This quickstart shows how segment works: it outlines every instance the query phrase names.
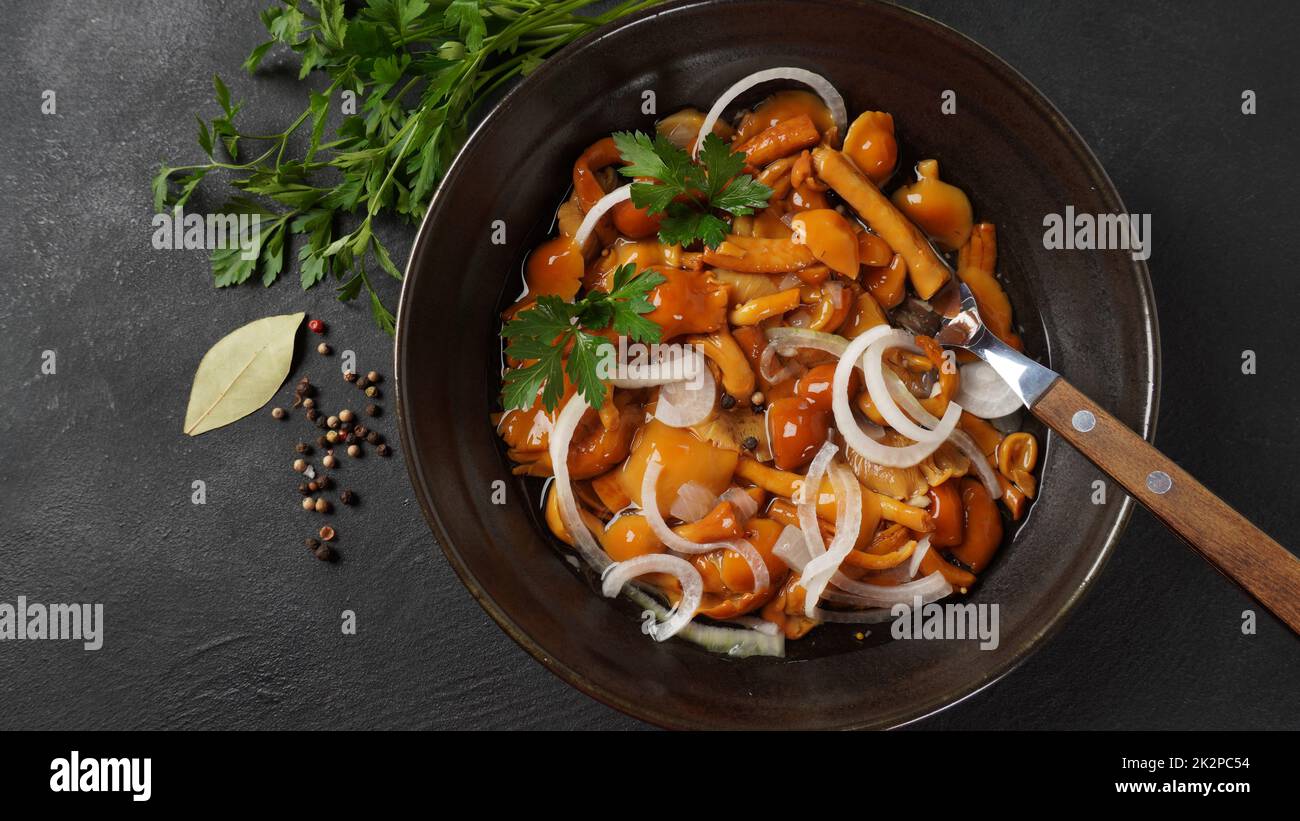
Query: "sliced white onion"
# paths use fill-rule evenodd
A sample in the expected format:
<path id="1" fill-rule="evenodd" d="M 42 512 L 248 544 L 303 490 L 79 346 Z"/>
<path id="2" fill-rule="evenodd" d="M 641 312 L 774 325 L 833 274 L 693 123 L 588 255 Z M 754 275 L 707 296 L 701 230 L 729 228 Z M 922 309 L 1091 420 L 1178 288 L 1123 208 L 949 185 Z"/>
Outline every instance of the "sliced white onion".
<path id="1" fill-rule="evenodd" d="M 589 405 L 579 392 L 575 392 L 558 417 L 549 439 L 549 455 L 553 470 L 560 518 L 580 554 L 595 571 L 603 573 L 612 563 L 588 529 L 579 512 L 571 484 L 567 463 L 570 441 Z"/>
<path id="2" fill-rule="evenodd" d="M 574 235 L 573 240 L 579 249 L 585 248 L 586 243 L 602 217 L 617 204 L 630 199 L 631 195 L 631 183 L 619 187 L 601 197 L 586 213 L 582 222 Z"/>
<path id="3" fill-rule="evenodd" d="M 677 495 L 670 508 L 670 513 L 676 518 L 684 522 L 693 522 L 705 517 L 716 505 L 716 498 L 713 493 L 699 483 L 692 480 L 684 483 L 678 490 Z"/>
<path id="4" fill-rule="evenodd" d="M 876 326 L 850 342 L 836 367 L 832 389 L 832 405 L 836 425 L 848 446 L 859 453 L 866 460 L 888 467 L 912 467 L 933 453 L 956 427 L 962 408 L 955 402 L 950 402 L 947 410 L 933 434 L 943 436 L 938 441 L 920 442 L 901 447 L 883 445 L 864 432 L 853 415 L 848 394 L 848 384 L 852 369 L 869 346 L 893 330 L 885 326 Z"/>
<path id="5" fill-rule="evenodd" d="M 704 140 L 727 107 L 740 95 L 751 88 L 766 82 L 777 80 L 790 80 L 809 86 L 819 95 L 826 104 L 841 137 L 847 133 L 847 108 L 841 95 L 827 79 L 806 69 L 791 67 L 778 67 L 760 71 L 743 78 L 725 91 L 715 102 L 705 117 L 692 150 L 692 156 L 697 155 L 703 144 Z"/>
<path id="6" fill-rule="evenodd" d="M 669 349 L 661 349 L 657 359 L 643 362 L 636 360 L 622 363 L 621 372 L 635 371 L 641 375 L 632 375 L 606 380 L 615 388 L 632 389 L 663 386 L 686 381 L 692 378 L 695 373 L 693 369 L 696 365 L 703 367 L 703 356 L 696 351 L 694 358 L 686 357 L 675 363 L 667 353 Z"/>
<path id="7" fill-rule="evenodd" d="M 753 629 L 736 629 L 699 623 L 692 620 L 676 634 L 678 638 L 696 644 L 709 651 L 737 658 L 756 656 L 784 657 L 785 640 L 783 635 L 771 622 L 763 622 L 767 627 L 757 626 Z M 663 621 L 669 617 L 669 612 L 651 595 L 634 585 L 624 588 L 628 598 Z M 732 622 L 747 624 L 749 620 L 733 619 Z"/>
<path id="8" fill-rule="evenodd" d="M 773 327 L 765 332 L 766 338 L 781 351 L 800 348 L 818 350 L 837 356 L 841 356 L 850 343 L 844 337 L 834 334 L 806 329 L 783 327 Z"/>
<path id="9" fill-rule="evenodd" d="M 931 429 L 937 426 L 940 420 L 928 411 L 904 384 L 902 380 L 893 370 L 881 367 L 885 383 L 891 397 L 908 416 Z"/>
<path id="10" fill-rule="evenodd" d="M 929 575 L 921 579 L 894 586 L 874 585 L 853 580 L 841 573 L 835 575 L 832 582 L 836 587 L 856 597 L 860 605 L 875 607 L 891 607 L 896 604 L 912 604 L 915 596 L 920 596 L 923 604 L 941 599 L 952 592 L 952 587 L 938 570 Z"/>
<path id="11" fill-rule="evenodd" d="M 861 501 L 861 487 L 852 471 L 842 465 L 832 465 L 830 472 L 837 500 L 836 533 L 825 553 L 814 557 L 804 569 L 800 583 L 805 589 L 805 615 L 812 618 L 821 594 L 833 577 L 841 575 L 838 571 L 839 566 L 854 546 L 862 524 Z"/>
<path id="12" fill-rule="evenodd" d="M 911 334 L 905 331 L 891 329 L 888 333 L 882 334 L 865 349 L 866 385 L 876 409 L 893 428 L 901 434 L 919 443 L 932 442 L 937 438 L 941 442 L 947 436 L 937 437 L 934 429 L 924 428 L 909 419 L 898 406 L 885 380 L 882 356 L 887 349 L 896 347 L 909 348 L 914 347 Z"/>
<path id="13" fill-rule="evenodd" d="M 757 514 L 758 504 L 750 494 L 739 488 L 733 486 L 721 495 L 720 500 L 730 502 L 736 510 L 741 522 L 747 522 Z"/>
<path id="14" fill-rule="evenodd" d="M 996 500 L 1002 497 L 1002 491 L 998 476 L 985 455 L 972 438 L 964 430 L 957 429 L 952 432 L 949 439 L 971 462 L 973 466 L 991 499 Z"/>
<path id="15" fill-rule="evenodd" d="M 780 630 L 776 624 L 760 618 L 745 616 L 739 616 L 727 620 L 727 623 L 745 627 L 766 635 L 775 636 L 779 634 Z"/>
<path id="16" fill-rule="evenodd" d="M 768 383 L 775 384 L 782 382 L 789 378 L 799 374 L 798 368 L 790 363 L 785 364 L 780 370 L 773 370 L 774 364 L 776 360 L 777 350 L 779 346 L 775 343 L 769 343 L 763 350 L 760 356 L 760 373 Z"/>
<path id="17" fill-rule="evenodd" d="M 690 555 L 705 553 L 720 549 L 733 550 L 745 560 L 755 581 L 755 591 L 763 590 L 770 586 L 770 575 L 761 554 L 750 543 L 743 539 L 722 542 L 704 543 L 691 542 L 673 531 L 659 512 L 657 501 L 657 481 L 663 469 L 663 464 L 656 453 L 654 458 L 647 462 L 642 485 L 642 504 L 643 514 L 652 531 L 669 550 Z"/>
<path id="18" fill-rule="evenodd" d="M 831 281 L 822 284 L 822 290 L 830 299 L 833 306 L 837 309 L 843 306 L 843 287 L 841 283 L 837 281 Z"/>
<path id="19" fill-rule="evenodd" d="M 976 416 L 985 419 L 994 419 L 1006 416 L 1022 408 L 1023 404 L 1019 398 L 991 365 L 983 361 L 976 361 L 959 366 L 960 383 L 954 399 L 966 410 Z"/>
<path id="20" fill-rule="evenodd" d="M 810 558 L 806 541 L 800 529 L 787 524 L 774 544 L 773 553 L 791 568 L 797 572 L 801 571 Z"/>
<path id="21" fill-rule="evenodd" d="M 817 519 L 817 507 L 820 500 L 820 492 L 823 478 L 827 472 L 838 447 L 830 441 L 825 441 L 811 462 L 796 500 L 797 514 L 806 547 L 805 550 L 810 558 L 824 553 L 826 548 Z"/>
<path id="22" fill-rule="evenodd" d="M 878 581 L 888 581 L 898 584 L 910 581 L 915 578 L 923 558 L 930 551 L 930 537 L 927 535 L 918 541 L 912 555 L 907 563 L 879 573 L 872 578 Z"/>
<path id="23" fill-rule="evenodd" d="M 682 558 L 668 554 L 647 554 L 612 564 L 602 573 L 602 592 L 607 597 L 615 597 L 629 580 L 650 573 L 659 573 L 671 575 L 678 579 L 682 589 L 682 597 L 670 613 L 668 620 L 649 626 L 648 633 L 655 641 L 663 641 L 680 631 L 691 621 L 702 600 L 703 590 L 702 577 L 694 565 Z"/>
<path id="24" fill-rule="evenodd" d="M 702 356 L 697 351 L 694 355 L 695 365 L 688 370 L 691 375 L 699 372 L 700 378 L 697 384 L 693 384 L 695 380 L 691 378 L 665 385 L 660 389 L 654 415 L 658 420 L 671 427 L 682 428 L 693 426 L 707 420 L 713 412 L 717 397 L 716 383 L 709 368 L 704 365 Z"/>

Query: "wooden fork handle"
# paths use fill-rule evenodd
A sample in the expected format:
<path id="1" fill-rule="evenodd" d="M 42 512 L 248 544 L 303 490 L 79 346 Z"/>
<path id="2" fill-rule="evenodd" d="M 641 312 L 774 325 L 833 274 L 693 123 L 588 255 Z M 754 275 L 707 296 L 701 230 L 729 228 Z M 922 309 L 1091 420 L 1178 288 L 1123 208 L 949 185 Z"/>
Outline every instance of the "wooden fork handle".
<path id="1" fill-rule="evenodd" d="M 1056 380 L 1031 407 L 1032 412 L 1111 477 L 1214 566 L 1237 583 L 1294 631 L 1300 634 L 1300 560 L 1207 489 L 1160 452 L 1063 379 Z"/>

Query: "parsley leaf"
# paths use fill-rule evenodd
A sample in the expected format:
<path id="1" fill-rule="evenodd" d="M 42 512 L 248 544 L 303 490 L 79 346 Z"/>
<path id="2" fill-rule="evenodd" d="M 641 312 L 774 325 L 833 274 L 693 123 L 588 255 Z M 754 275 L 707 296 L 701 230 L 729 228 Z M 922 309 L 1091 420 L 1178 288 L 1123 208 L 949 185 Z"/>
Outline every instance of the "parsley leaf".
<path id="1" fill-rule="evenodd" d="M 592 291 L 572 304 L 552 295 L 539 296 L 533 306 L 519 313 L 502 328 L 501 335 L 508 340 L 506 354 L 527 364 L 506 372 L 504 380 L 503 403 L 507 410 L 532 407 L 540 391 L 543 405 L 549 413 L 556 408 L 565 391 L 565 375 L 591 406 L 598 409 L 604 404 L 605 387 L 599 377 L 597 365 L 603 346 L 611 343 L 605 336 L 593 332 L 609 328 L 638 342 L 658 342 L 661 337 L 661 326 L 643 316 L 654 309 L 647 295 L 666 279 L 651 269 L 637 274 L 634 263 L 628 263 L 614 270 L 610 292 Z"/>
<path id="2" fill-rule="evenodd" d="M 633 204 L 651 214 L 663 214 L 658 237 L 665 243 L 688 245 L 698 240 L 708 247 L 716 249 L 728 233 L 729 223 L 715 212 L 724 212 L 733 216 L 748 215 L 767 206 L 772 190 L 743 172 L 747 156 L 742 152 L 733 152 L 726 142 L 713 133 L 706 136 L 699 153 L 698 163 L 692 162 L 688 153 L 659 134 L 652 138 L 641 132 L 618 132 L 612 136 L 625 164 L 620 171 L 625 176 L 652 180 L 633 182 L 630 191 Z"/>

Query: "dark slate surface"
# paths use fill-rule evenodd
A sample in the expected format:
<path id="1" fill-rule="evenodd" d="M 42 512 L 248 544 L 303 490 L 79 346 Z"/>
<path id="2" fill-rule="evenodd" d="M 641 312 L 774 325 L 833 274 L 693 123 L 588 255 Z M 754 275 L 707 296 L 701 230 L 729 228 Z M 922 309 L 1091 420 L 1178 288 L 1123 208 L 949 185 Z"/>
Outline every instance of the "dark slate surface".
<path id="1" fill-rule="evenodd" d="M 337 473 L 363 496 L 363 506 L 336 516 L 344 562 L 324 567 L 299 546 L 318 521 L 300 510 L 289 465 L 296 427 L 260 415 L 196 440 L 179 434 L 191 373 L 206 348 L 229 329 L 268 313 L 305 310 L 331 323 L 331 343 L 357 351 L 362 367 L 389 370 L 390 346 L 362 310 L 340 306 L 325 289 L 303 295 L 293 282 L 214 292 L 202 252 L 157 252 L 150 247 L 148 177 L 159 161 L 196 160 L 193 112 L 213 113 L 209 76 L 219 70 L 247 102 L 248 124 L 275 131 L 298 110 L 303 93 L 286 73 L 251 81 L 237 67 L 260 36 L 256 3 L 148 2 L 0 3 L 0 69 L 7 93 L 0 129 L 2 332 L 10 385 L 0 406 L 0 598 L 104 603 L 108 635 L 97 653 L 59 642 L 0 642 L 0 724 L 6 728 L 631 728 L 642 726 L 565 686 L 504 637 L 458 583 L 427 532 L 399 460 L 368 459 Z M 1279 4 L 1142 3 L 974 3 L 925 0 L 916 7 L 974 37 L 1008 60 L 1055 101 L 1100 156 L 1131 210 L 1155 215 L 1154 277 L 1166 356 L 1158 441 L 1166 451 L 1286 545 L 1300 544 L 1293 469 L 1300 462 L 1290 314 L 1298 307 L 1293 248 L 1297 117 L 1297 9 Z M 1256 636 L 1243 636 L 1239 617 L 1252 603 L 1140 511 L 1091 594 L 1054 639 L 1006 680 L 918 726 L 936 728 L 1297 728 L 1300 644 L 1262 610 Z M 333 398 L 346 397 L 330 363 L 311 352 L 295 368 L 323 380 Z M 1244 377 L 1239 366 L 1244 348 L 1258 352 L 1259 374 Z M 1239 113 L 1242 89 L 1259 93 L 1258 116 Z M 357 613 L 358 636 L 340 635 L 341 612 Z M 57 351 L 57 374 L 40 375 L 41 351 Z M 207 482 L 207 505 L 191 505 L 191 481 Z M 57 115 L 39 113 L 46 88 L 57 92 Z M 404 256 L 411 231 L 388 232 Z"/>

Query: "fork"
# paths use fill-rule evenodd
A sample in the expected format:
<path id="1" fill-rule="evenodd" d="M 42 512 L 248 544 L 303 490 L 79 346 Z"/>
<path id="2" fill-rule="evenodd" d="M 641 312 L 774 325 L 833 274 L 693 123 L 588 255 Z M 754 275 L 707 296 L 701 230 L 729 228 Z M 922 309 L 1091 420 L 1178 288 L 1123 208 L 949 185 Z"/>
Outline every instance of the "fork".
<path id="1" fill-rule="evenodd" d="M 1088 458 L 1224 575 L 1233 580 L 1295 632 L 1300 634 L 1300 560 L 1197 481 L 1191 475 L 1053 371 L 1005 344 L 984 325 L 970 289 L 951 272 L 947 283 L 928 301 L 943 323 L 934 338 L 942 345 L 966 349 L 993 367 L 1029 411 Z"/>

